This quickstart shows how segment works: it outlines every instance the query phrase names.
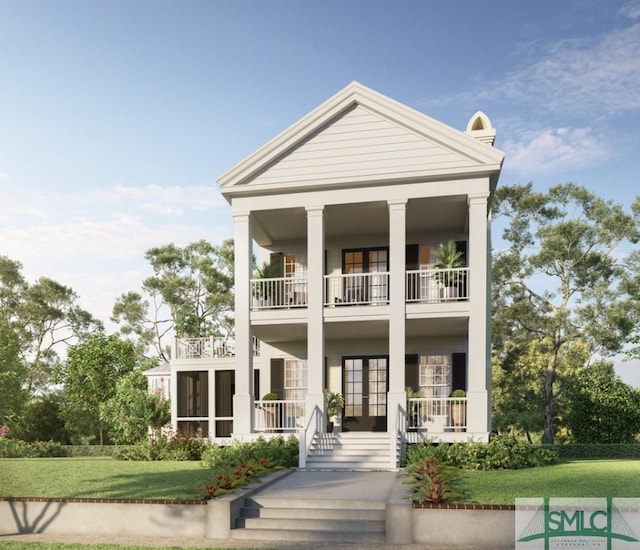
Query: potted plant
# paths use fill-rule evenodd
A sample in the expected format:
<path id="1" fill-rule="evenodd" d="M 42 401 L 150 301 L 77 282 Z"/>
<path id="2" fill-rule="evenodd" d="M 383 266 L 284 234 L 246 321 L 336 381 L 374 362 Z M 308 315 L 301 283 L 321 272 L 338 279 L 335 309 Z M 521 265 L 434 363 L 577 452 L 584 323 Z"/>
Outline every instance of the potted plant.
<path id="1" fill-rule="evenodd" d="M 450 393 L 450 398 L 452 398 L 451 405 L 451 412 L 452 424 L 455 432 L 466 431 L 466 399 L 466 391 L 462 389 L 455 389 Z"/>
<path id="2" fill-rule="evenodd" d="M 270 306 L 268 305 L 273 305 L 274 301 L 278 299 L 277 292 L 277 282 L 271 281 L 265 281 L 265 282 L 257 284 L 254 291 L 255 298 L 259 301 L 259 305 Z M 274 279 L 280 277 L 280 267 L 274 263 L 264 262 L 262 265 L 257 267 L 254 274 L 254 279 Z"/>
<path id="3" fill-rule="evenodd" d="M 275 403 L 269 403 L 269 401 L 277 401 L 278 399 L 277 394 L 271 392 L 264 395 L 262 399 L 263 403 L 263 408 L 265 412 L 266 428 L 266 432 L 275 432 L 276 428 L 277 404 Z"/>
<path id="4" fill-rule="evenodd" d="M 328 389 L 325 389 L 325 396 L 327 420 L 327 432 L 332 433 L 334 429 L 334 424 L 338 424 L 340 420 L 344 406 L 344 398 L 342 394 L 338 392 L 332 392 Z"/>
<path id="5" fill-rule="evenodd" d="M 450 240 L 446 243 L 441 243 L 435 253 L 435 258 L 434 269 L 442 270 L 435 273 L 435 279 L 445 287 L 445 298 L 456 297 L 458 294 L 458 287 L 463 281 L 463 272 L 456 270 L 465 266 L 462 252 L 457 249 L 456 241 Z"/>

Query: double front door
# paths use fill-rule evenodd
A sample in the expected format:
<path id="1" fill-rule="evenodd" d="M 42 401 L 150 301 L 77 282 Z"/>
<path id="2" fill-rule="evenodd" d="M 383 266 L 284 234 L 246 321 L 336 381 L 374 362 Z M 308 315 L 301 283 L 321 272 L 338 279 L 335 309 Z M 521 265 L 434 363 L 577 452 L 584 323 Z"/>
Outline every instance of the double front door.
<path id="1" fill-rule="evenodd" d="M 343 431 L 387 431 L 388 356 L 361 356 L 359 357 L 344 357 L 343 362 L 343 375 L 345 406 L 343 420 Z"/>

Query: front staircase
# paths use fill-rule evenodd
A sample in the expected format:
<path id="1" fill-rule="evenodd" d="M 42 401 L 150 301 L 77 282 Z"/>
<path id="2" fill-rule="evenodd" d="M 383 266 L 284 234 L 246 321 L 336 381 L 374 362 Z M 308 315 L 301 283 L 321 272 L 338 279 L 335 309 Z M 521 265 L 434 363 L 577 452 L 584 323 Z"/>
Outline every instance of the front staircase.
<path id="1" fill-rule="evenodd" d="M 313 541 L 378 544 L 385 542 L 385 502 L 372 500 L 342 500 L 338 499 L 314 500 L 311 495 L 305 499 L 277 498 L 255 495 L 245 499 L 244 504 L 240 511 L 240 517 L 236 519 L 235 528 L 231 530 L 231 538 L 237 540 L 260 540 Z"/>
<path id="2" fill-rule="evenodd" d="M 326 433 L 316 434 L 311 443 L 307 457 L 306 469 L 328 469 L 335 470 L 339 469 L 354 470 L 387 470 L 391 468 L 391 435 L 385 432 L 343 432 L 339 433 Z M 396 456 L 392 463 L 396 464 Z"/>

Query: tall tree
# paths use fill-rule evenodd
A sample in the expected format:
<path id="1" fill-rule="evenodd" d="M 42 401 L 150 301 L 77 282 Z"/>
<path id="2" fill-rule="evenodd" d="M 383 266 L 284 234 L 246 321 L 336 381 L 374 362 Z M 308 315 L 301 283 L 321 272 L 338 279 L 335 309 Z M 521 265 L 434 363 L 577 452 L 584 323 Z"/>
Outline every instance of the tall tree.
<path id="1" fill-rule="evenodd" d="M 20 357 L 29 370 L 25 385 L 28 393 L 45 388 L 50 382 L 51 370 L 59 359 L 59 350 L 84 338 L 92 332 L 103 330 L 103 324 L 79 306 L 77 294 L 71 289 L 47 277 L 42 277 L 32 284 L 28 283 L 21 274 L 22 264 L 0 255 L 0 320 L 4 320 L 18 335 Z"/>
<path id="2" fill-rule="evenodd" d="M 62 413 L 70 430 L 86 441 L 98 434 L 99 444 L 104 444 L 106 424 L 100 418 L 100 407 L 115 395 L 118 381 L 136 367 L 136 355 L 133 343 L 121 340 L 116 334 L 108 336 L 98 333 L 90 336 L 84 341 L 69 348 L 66 361 L 60 364 L 56 372 L 58 381 L 64 385 L 66 399 Z"/>
<path id="3" fill-rule="evenodd" d="M 24 363 L 20 360 L 18 335 L 11 329 L 5 321 L 0 320 L 0 426 L 7 425 L 13 426 L 15 421 L 19 421 L 23 408 L 27 400 L 27 393 L 25 389 L 25 383 L 28 374 Z"/>
<path id="4" fill-rule="evenodd" d="M 203 336 L 227 336 L 233 334 L 233 316 L 234 298 L 233 294 L 234 274 L 233 240 L 229 239 L 216 246 L 204 240 L 189 244 L 183 248 L 171 244 L 149 249 L 145 256 L 153 268 L 153 275 L 143 282 L 142 293 L 130 292 L 121 295 L 114 306 L 112 320 L 121 324 L 121 332 L 126 335 L 135 335 L 142 346 L 152 345 L 160 359 L 169 360 L 164 338 L 172 331 L 178 336 L 192 337 Z"/>
<path id="5" fill-rule="evenodd" d="M 621 282 L 627 267 L 619 259 L 619 248 L 640 239 L 638 198 L 634 204 L 633 214 L 626 213 L 621 205 L 601 199 L 580 186 L 569 183 L 552 187 L 547 193 L 534 192 L 531 184 L 502 187 L 498 189 L 494 206 L 495 218 L 506 222 L 503 237 L 508 246 L 494 255 L 493 283 L 494 325 L 494 352 L 499 358 L 506 353 L 506 343 L 511 340 L 544 342 L 547 347 L 543 369 L 543 443 L 554 442 L 555 392 L 562 351 L 573 342 L 580 340 L 588 344 L 590 353 L 614 353 L 621 350 L 632 329 L 632 321 L 626 302 L 628 296 Z"/>
<path id="6" fill-rule="evenodd" d="M 622 381 L 615 373 L 611 362 L 599 361 L 580 372 L 577 382 L 571 389 L 571 407 L 568 420 L 575 441 L 579 443 L 633 443 L 640 432 L 640 392 Z"/>

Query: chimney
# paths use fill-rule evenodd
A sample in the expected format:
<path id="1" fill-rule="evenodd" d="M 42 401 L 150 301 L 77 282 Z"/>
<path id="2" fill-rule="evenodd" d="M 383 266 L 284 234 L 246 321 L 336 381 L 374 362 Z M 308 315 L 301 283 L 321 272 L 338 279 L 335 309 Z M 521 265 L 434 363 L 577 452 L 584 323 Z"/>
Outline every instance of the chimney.
<path id="1" fill-rule="evenodd" d="M 489 145 L 493 146 L 495 140 L 496 132 L 494 128 L 493 128 L 489 119 L 482 111 L 478 111 L 472 116 L 467 125 L 465 133 L 466 133 L 480 141 Z"/>

